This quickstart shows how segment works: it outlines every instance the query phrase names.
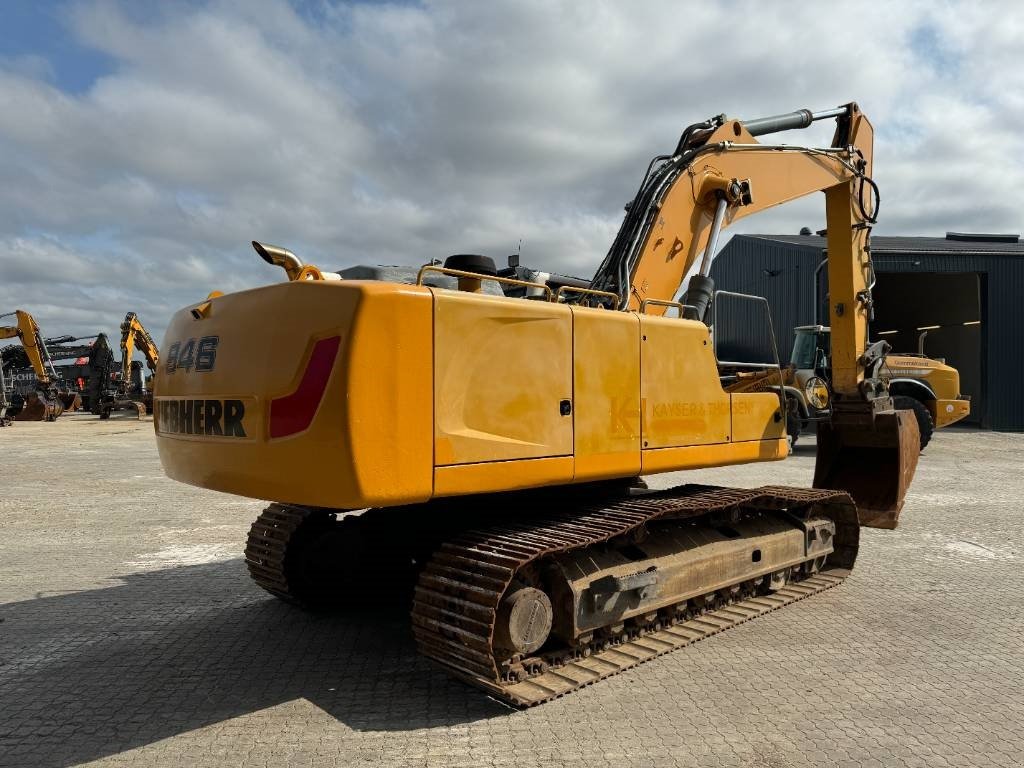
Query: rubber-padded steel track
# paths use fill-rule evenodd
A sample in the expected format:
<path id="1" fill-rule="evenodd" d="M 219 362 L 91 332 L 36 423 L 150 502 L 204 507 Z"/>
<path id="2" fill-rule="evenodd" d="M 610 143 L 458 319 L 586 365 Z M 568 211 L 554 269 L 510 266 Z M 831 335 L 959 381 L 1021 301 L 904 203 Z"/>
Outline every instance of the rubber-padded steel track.
<path id="1" fill-rule="evenodd" d="M 421 653 L 447 666 L 453 673 L 516 706 L 529 706 L 543 702 L 842 582 L 854 563 L 860 538 L 856 507 L 847 493 L 782 487 L 736 489 L 689 485 L 601 505 L 560 503 L 552 513 L 522 521 L 509 520 L 489 528 L 462 533 L 443 543 L 422 571 L 415 592 L 412 613 L 413 630 Z M 650 521 L 661 518 L 691 518 L 741 508 L 759 510 L 785 510 L 800 517 L 823 516 L 832 518 L 837 528 L 828 570 L 768 595 L 749 598 L 670 627 L 648 631 L 635 638 L 585 656 L 581 654 L 524 680 L 504 680 L 492 648 L 498 603 L 516 574 L 525 566 L 545 556 L 592 546 L 629 533 Z"/>

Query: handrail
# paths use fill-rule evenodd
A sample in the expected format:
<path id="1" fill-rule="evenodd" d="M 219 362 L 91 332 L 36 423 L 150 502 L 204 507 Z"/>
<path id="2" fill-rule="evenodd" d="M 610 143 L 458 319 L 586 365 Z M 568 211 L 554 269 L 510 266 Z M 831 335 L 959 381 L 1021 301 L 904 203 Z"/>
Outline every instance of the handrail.
<path id="1" fill-rule="evenodd" d="M 562 285 L 558 290 L 556 294 L 556 301 L 562 298 L 565 292 L 573 291 L 577 293 L 593 295 L 612 299 L 614 303 L 612 307 L 617 308 L 620 300 L 619 295 L 613 292 L 567 285 Z"/>
<path id="2" fill-rule="evenodd" d="M 639 314 L 645 314 L 645 310 L 648 305 L 665 307 L 669 308 L 673 307 L 678 309 L 680 313 L 679 318 L 684 320 L 683 316 L 685 309 L 693 309 L 696 313 L 696 307 L 678 302 L 649 298 L 642 300 L 639 310 Z"/>
<path id="3" fill-rule="evenodd" d="M 432 272 L 457 277 L 494 281 L 501 283 L 542 289 L 546 292 L 548 301 L 554 300 L 554 295 L 550 287 L 545 284 L 504 277 L 494 276 L 460 270 L 453 269 L 436 265 L 423 265 L 417 275 L 417 285 L 421 285 L 423 277 L 426 272 Z"/>
<path id="4" fill-rule="evenodd" d="M 784 423 L 787 417 L 787 405 L 785 399 L 783 374 L 773 327 L 769 302 L 765 297 L 728 291 L 715 291 L 712 300 L 712 326 L 715 330 L 712 336 L 713 349 L 719 366 L 731 366 L 770 369 L 774 368 L 778 371 L 779 379 L 779 386 L 780 416 Z M 726 296 L 753 301 L 764 304 L 767 317 L 768 334 L 770 338 L 773 355 L 775 360 L 774 364 L 768 363 L 744 363 L 718 360 L 717 345 L 719 335 L 717 322 L 718 296 Z"/>

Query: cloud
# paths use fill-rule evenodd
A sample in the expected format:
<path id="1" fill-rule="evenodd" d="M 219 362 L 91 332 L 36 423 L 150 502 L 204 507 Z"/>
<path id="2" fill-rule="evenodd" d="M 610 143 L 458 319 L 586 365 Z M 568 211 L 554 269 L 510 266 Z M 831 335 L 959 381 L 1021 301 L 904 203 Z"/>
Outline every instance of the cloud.
<path id="1" fill-rule="evenodd" d="M 173 309 L 217 289 L 234 290 L 280 279 L 247 246 L 252 238 L 278 243 L 330 268 L 360 263 L 419 264 L 454 252 L 481 251 L 500 259 L 523 242 L 523 262 L 588 276 L 603 257 L 650 157 L 673 148 L 684 125 L 720 113 L 749 118 L 803 107 L 824 108 L 856 98 L 876 126 L 876 178 L 883 192 L 881 234 L 933 234 L 954 229 L 1018 231 L 1024 164 L 1013 150 L 1024 113 L 1024 71 L 1017 65 L 1024 14 L 1012 3 L 982 8 L 963 2 L 865 6 L 853 17 L 845 9 L 743 1 L 690 7 L 676 3 L 526 2 L 388 4 L 308 3 L 293 7 L 282 0 L 228 0 L 163 7 L 87 0 L 64 7 L 64 21 L 76 42 L 106 62 L 88 88 L 62 92 L 44 56 L 0 59 L 0 309 L 20 305 L 36 314 L 47 333 L 115 331 L 126 310 L 135 310 L 159 337 Z M 823 204 L 817 196 L 743 222 L 736 230 L 792 232 L 823 225 Z M 805 132 L 827 142 L 827 131 Z"/>

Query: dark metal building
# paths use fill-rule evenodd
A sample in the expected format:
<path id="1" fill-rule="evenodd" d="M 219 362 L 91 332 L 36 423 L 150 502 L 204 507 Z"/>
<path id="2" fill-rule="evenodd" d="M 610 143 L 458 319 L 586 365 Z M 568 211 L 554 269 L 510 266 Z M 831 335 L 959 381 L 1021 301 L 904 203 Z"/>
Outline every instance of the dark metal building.
<path id="1" fill-rule="evenodd" d="M 962 392 L 972 398 L 972 412 L 969 423 L 1003 431 L 1024 431 L 1024 245 L 1016 235 L 969 235 L 949 233 L 946 238 L 873 236 L 871 243 L 877 282 L 874 292 L 875 316 L 871 326 L 872 339 L 886 338 L 897 352 L 923 352 L 933 358 L 942 358 L 960 371 Z M 767 297 L 781 356 L 787 360 L 795 326 L 827 323 L 827 269 L 819 268 L 825 256 L 826 238 L 814 235 L 735 235 L 720 253 L 711 270 L 717 288 Z M 753 336 L 763 332 L 763 319 L 741 313 L 729 318 L 735 329 Z"/>

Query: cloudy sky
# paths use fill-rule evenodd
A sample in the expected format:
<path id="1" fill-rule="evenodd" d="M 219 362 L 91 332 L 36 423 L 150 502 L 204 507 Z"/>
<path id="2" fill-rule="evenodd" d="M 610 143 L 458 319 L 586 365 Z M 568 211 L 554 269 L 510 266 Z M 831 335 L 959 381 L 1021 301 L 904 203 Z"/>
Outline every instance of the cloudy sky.
<path id="1" fill-rule="evenodd" d="M 220 0 L 184 2 L 7 0 L 0 7 L 0 312 L 21 307 L 35 313 L 47 334 L 115 332 L 125 312 L 134 309 L 160 338 L 171 311 L 216 289 L 231 290 L 282 279 L 283 273 L 260 262 L 248 244 L 254 238 L 288 246 L 307 260 L 330 268 L 362 263 L 417 264 L 455 252 L 483 252 L 502 259 L 522 241 L 523 263 L 589 277 L 603 256 L 650 157 L 671 150 L 685 125 L 719 113 L 746 119 L 804 107 L 822 109 L 856 99 L 877 128 L 875 175 L 884 196 L 879 234 L 934 235 L 950 230 L 1020 232 L 1024 203 L 1024 12 L 1017 3 L 922 2 L 842 4 L 747 2 L 497 2 L 346 3 L 323 0 Z M 745 221 L 742 230 L 794 233 L 802 226 L 823 227 L 823 200 L 818 197 Z"/>

